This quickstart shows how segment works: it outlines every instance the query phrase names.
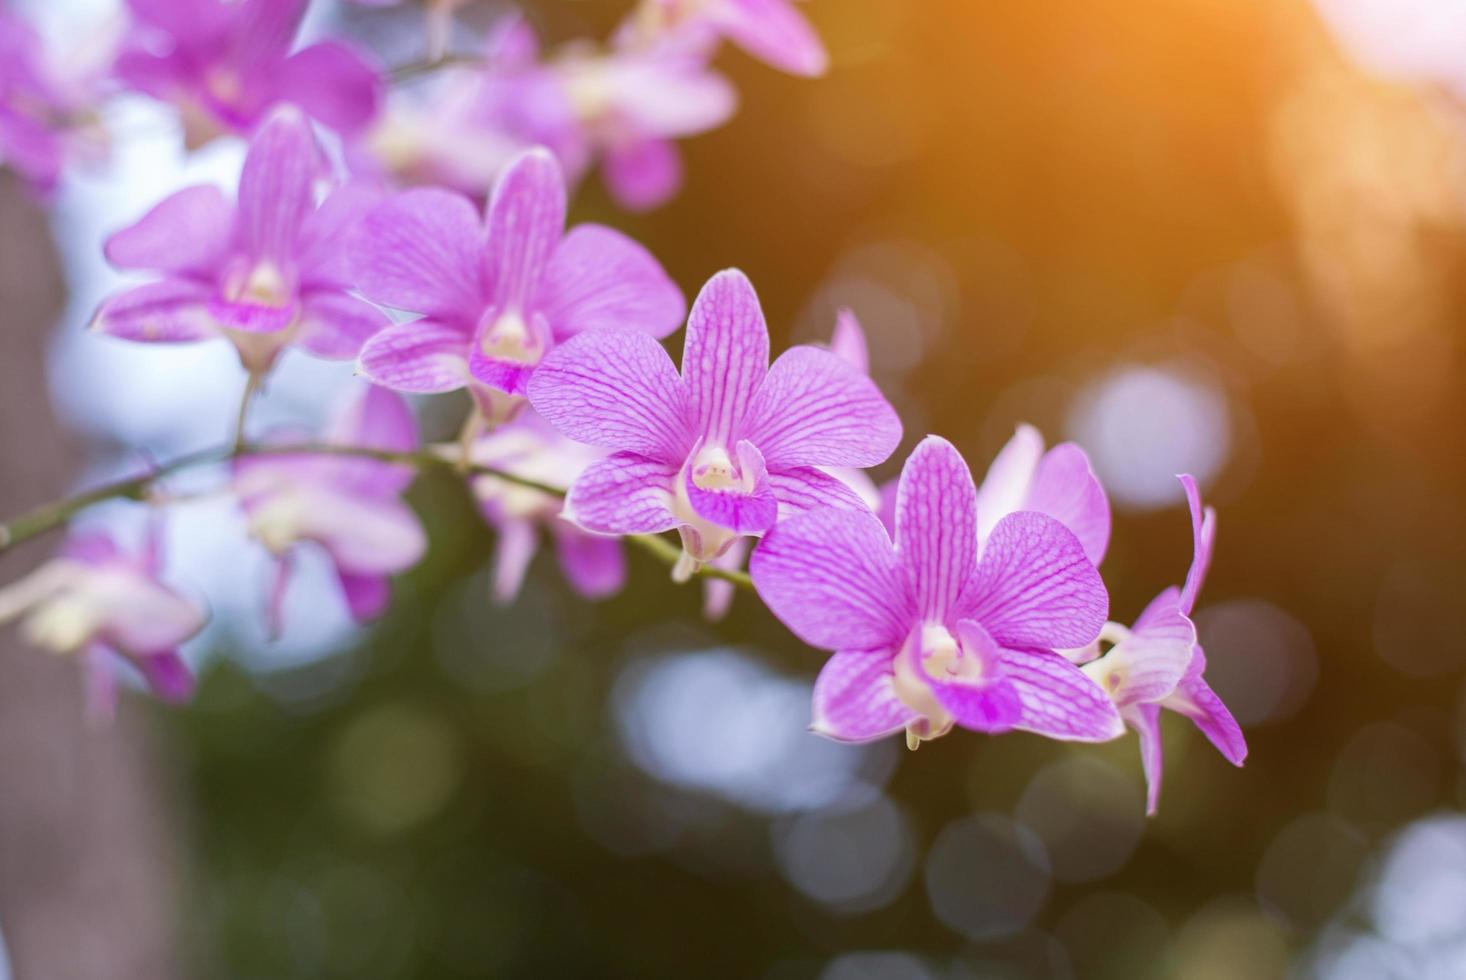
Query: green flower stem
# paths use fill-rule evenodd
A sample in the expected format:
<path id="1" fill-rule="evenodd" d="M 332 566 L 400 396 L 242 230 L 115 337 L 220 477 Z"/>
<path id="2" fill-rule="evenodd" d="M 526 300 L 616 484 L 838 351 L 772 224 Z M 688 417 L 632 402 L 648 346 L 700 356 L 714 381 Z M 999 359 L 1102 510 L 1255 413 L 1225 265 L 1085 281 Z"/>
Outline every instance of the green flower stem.
<path id="1" fill-rule="evenodd" d="M 467 476 L 489 476 L 559 498 L 564 496 L 564 490 L 487 465 L 467 464 L 455 454 L 441 454 L 431 449 L 406 452 L 354 446 L 314 443 L 282 445 L 245 444 L 229 447 L 218 447 L 182 456 L 155 467 L 144 475 L 118 480 L 41 506 L 0 525 L 0 554 L 21 543 L 66 525 L 75 515 L 92 506 L 112 499 L 147 500 L 159 482 L 178 472 L 250 456 L 314 455 L 362 458 L 409 466 L 421 471 L 441 469 Z M 625 539 L 671 566 L 676 564 L 682 550 L 669 539 L 656 535 L 629 535 Z M 752 591 L 752 581 L 746 573 L 703 565 L 697 571 L 697 575 L 724 580 Z"/>

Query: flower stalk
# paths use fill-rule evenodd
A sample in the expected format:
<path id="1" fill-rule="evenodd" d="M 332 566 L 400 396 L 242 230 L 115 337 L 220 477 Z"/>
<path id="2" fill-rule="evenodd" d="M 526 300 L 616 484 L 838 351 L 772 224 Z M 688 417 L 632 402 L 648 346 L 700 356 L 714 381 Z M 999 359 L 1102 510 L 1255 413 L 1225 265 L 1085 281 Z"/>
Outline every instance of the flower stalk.
<path id="1" fill-rule="evenodd" d="M 466 476 L 489 476 L 557 497 L 565 496 L 562 489 L 491 466 L 469 463 L 427 449 L 403 452 L 356 446 L 320 443 L 270 444 L 245 443 L 197 451 L 158 465 L 146 474 L 118 480 L 42 505 L 0 525 L 0 555 L 26 541 L 66 525 L 75 516 L 90 507 L 111 500 L 147 500 L 161 481 L 179 472 L 251 456 L 319 455 L 363 458 L 413 467 L 419 471 L 448 470 Z M 660 560 L 674 566 L 682 550 L 664 537 L 648 535 L 628 535 L 625 539 Z M 726 581 L 751 591 L 752 580 L 743 572 L 704 566 L 696 574 Z"/>

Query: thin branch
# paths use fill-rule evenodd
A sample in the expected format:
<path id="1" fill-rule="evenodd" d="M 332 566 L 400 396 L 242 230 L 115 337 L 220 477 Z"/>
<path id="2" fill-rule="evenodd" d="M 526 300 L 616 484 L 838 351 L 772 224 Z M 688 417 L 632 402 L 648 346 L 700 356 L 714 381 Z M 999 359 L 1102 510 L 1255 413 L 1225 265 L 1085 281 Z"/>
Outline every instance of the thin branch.
<path id="1" fill-rule="evenodd" d="M 216 447 L 189 454 L 152 468 L 148 473 L 115 481 L 45 504 L 0 525 L 0 554 L 19 544 L 65 525 L 80 511 L 109 500 L 146 500 L 159 482 L 180 471 L 225 463 L 240 457 L 313 455 L 361 458 L 409 466 L 419 470 L 447 470 L 462 476 L 489 476 L 555 497 L 564 497 L 563 489 L 487 465 L 467 463 L 455 454 L 440 454 L 430 449 L 402 451 L 322 443 L 305 443 L 280 445 L 250 444 Z M 677 562 L 682 550 L 665 538 L 654 535 L 629 535 L 625 539 L 672 566 Z M 746 573 L 703 565 L 696 574 L 727 581 L 752 591 L 752 580 Z"/>
<path id="2" fill-rule="evenodd" d="M 407 63 L 391 68 L 387 73 L 392 84 L 397 84 L 413 80 L 451 67 L 482 67 L 485 63 L 484 59 L 477 55 L 448 53 L 433 58 L 429 58 Z"/>

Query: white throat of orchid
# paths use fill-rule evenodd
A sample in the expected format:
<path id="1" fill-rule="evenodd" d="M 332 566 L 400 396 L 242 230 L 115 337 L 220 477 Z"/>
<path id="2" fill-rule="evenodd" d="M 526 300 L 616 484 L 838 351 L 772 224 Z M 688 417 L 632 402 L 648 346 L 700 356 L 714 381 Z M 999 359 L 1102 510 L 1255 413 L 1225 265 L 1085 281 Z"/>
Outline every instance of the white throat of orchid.
<path id="1" fill-rule="evenodd" d="M 248 516 L 248 532 L 276 557 L 282 556 L 297 542 L 307 536 L 312 516 L 311 512 L 312 502 L 303 494 L 287 489 L 271 494 L 251 510 Z"/>
<path id="2" fill-rule="evenodd" d="M 983 665 L 976 652 L 965 650 L 956 636 L 941 624 L 925 624 L 913 631 L 896 658 L 894 673 L 894 688 L 899 700 L 923 717 L 908 724 L 906 734 L 908 748 L 914 750 L 924 741 L 943 736 L 953 727 L 954 717 L 938 702 L 930 682 L 977 684 L 983 680 Z"/>
<path id="3" fill-rule="evenodd" d="M 750 476 L 742 474 L 727 449 L 719 445 L 706 445 L 698 449 L 675 478 L 675 497 L 673 510 L 682 525 L 679 529 L 684 550 L 672 572 L 674 581 L 685 582 L 705 563 L 723 555 L 740 535 L 737 531 L 714 524 L 701 517 L 692 506 L 686 487 L 686 477 L 690 473 L 692 484 L 703 490 L 714 491 L 734 490 L 749 493 L 755 489 Z"/>
<path id="4" fill-rule="evenodd" d="M 516 310 L 508 310 L 495 318 L 482 333 L 479 343 L 480 352 L 486 357 L 523 365 L 537 365 L 545 353 L 543 343 L 520 312 Z"/>
<path id="5" fill-rule="evenodd" d="M 66 559 L 57 559 L 42 566 L 24 579 L 0 591 L 0 622 L 24 615 L 22 632 L 29 643 L 58 654 L 78 653 L 105 628 L 120 602 L 126 602 L 129 594 L 127 576 Z"/>
<path id="6" fill-rule="evenodd" d="M 1104 655 L 1130 638 L 1132 632 L 1125 625 L 1115 622 L 1106 622 L 1094 643 L 1082 652 L 1083 659 L 1080 668 L 1113 699 L 1124 686 L 1128 673 L 1128 662 L 1119 657 L 1108 657 Z"/>
<path id="7" fill-rule="evenodd" d="M 230 275 L 224 285 L 223 294 L 231 302 L 281 309 L 285 308 L 293 301 L 293 291 L 283 272 L 273 262 L 262 260 L 246 270 Z"/>

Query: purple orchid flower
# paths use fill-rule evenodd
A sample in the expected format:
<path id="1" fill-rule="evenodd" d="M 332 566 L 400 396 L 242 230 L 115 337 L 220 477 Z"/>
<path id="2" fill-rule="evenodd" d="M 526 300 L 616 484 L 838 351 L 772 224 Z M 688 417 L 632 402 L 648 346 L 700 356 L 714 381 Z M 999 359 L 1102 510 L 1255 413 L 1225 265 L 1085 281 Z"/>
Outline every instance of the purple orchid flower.
<path id="1" fill-rule="evenodd" d="M 842 308 L 837 313 L 836 323 L 829 346 L 830 351 L 862 375 L 868 375 L 869 361 L 868 348 L 863 329 L 852 311 Z M 724 579 L 708 578 L 704 583 L 703 617 L 711 622 L 719 621 L 727 615 L 735 596 L 734 584 Z M 837 468 L 826 471 L 843 482 L 873 510 L 878 510 L 882 503 L 881 492 L 862 470 Z M 749 539 L 739 537 L 725 553 L 709 562 L 711 566 L 727 570 L 741 569 L 749 553 Z"/>
<path id="2" fill-rule="evenodd" d="M 63 69 L 50 63 L 43 41 L 26 21 L 8 10 L 0 9 L 0 162 L 10 166 L 42 194 L 54 189 L 64 164 L 74 157 L 96 159 L 105 151 L 106 137 L 94 113 L 97 77 L 88 71 Z"/>
<path id="3" fill-rule="evenodd" d="M 62 547 L 58 556 L 18 582 L 0 590 L 0 623 L 24 615 L 24 634 L 31 643 L 57 653 L 82 655 L 87 679 L 89 716 L 99 720 L 111 719 L 116 707 L 115 659 L 120 657 L 136 667 L 156 696 L 171 702 L 187 701 L 194 689 L 194 678 L 177 648 L 201 629 L 207 618 L 202 608 L 161 582 L 161 530 L 156 520 L 151 522 L 145 546 L 139 555 L 126 554 L 107 535 L 93 530 L 74 533 Z"/>
<path id="4" fill-rule="evenodd" d="M 373 337 L 362 350 L 359 369 L 375 383 L 406 392 L 441 392 L 468 386 L 484 416 L 494 423 L 506 420 L 522 404 L 531 376 L 550 349 L 572 337 L 626 327 L 644 330 L 650 342 L 675 330 L 685 308 L 684 297 L 653 256 L 632 240 L 607 227 L 585 223 L 565 232 L 566 190 L 559 166 L 548 152 L 538 149 L 521 155 L 503 174 L 492 196 L 482 225 L 469 201 L 456 193 L 427 188 L 404 191 L 381 204 L 366 219 L 353 261 L 357 279 L 368 296 L 387 306 L 422 314 L 422 319 L 390 326 Z"/>
<path id="5" fill-rule="evenodd" d="M 360 623 L 381 615 L 390 600 L 390 576 L 412 567 L 426 550 L 426 537 L 418 518 L 401 497 L 415 476 L 411 467 L 367 458 L 317 454 L 246 455 L 235 459 L 233 486 L 247 519 L 249 532 L 275 558 L 275 581 L 267 603 L 267 625 L 274 636 L 282 627 L 282 604 L 289 579 L 291 556 L 296 548 L 308 542 L 323 547 L 334 563 L 350 613 Z M 365 386 L 341 407 L 323 435 L 328 444 L 401 452 L 416 450 L 418 439 L 412 412 L 398 394 L 372 386 Z"/>
<path id="6" fill-rule="evenodd" d="M 1031 511 L 1008 514 L 979 545 L 976 489 L 964 460 L 950 442 L 928 435 L 906 461 L 898 484 L 895 540 L 870 510 L 817 510 L 780 523 L 764 539 L 750 561 L 754 584 L 769 607 L 802 641 L 834 652 L 815 684 L 813 730 L 836 740 L 864 742 L 905 730 L 909 747 L 946 733 L 954 724 L 992 734 L 1017 728 L 1068 740 L 1104 741 L 1124 732 L 1119 712 L 1092 680 L 1053 649 L 1088 644 L 1104 624 L 1108 601 L 1104 585 L 1074 535 L 1055 519 Z"/>
<path id="7" fill-rule="evenodd" d="M 807 345 L 789 349 L 770 367 L 767 325 L 751 282 L 737 269 L 717 273 L 702 289 L 689 315 L 680 376 L 664 348 L 649 335 L 625 330 L 588 331 L 550 354 L 528 386 L 535 409 L 570 439 L 617 450 L 578 478 L 566 498 L 566 515 L 588 531 L 606 534 L 635 534 L 679 529 L 685 551 L 673 575 L 683 581 L 701 564 L 724 554 L 738 537 L 764 533 L 785 515 L 824 506 L 868 509 L 853 491 L 818 466 L 863 467 L 882 463 L 900 442 L 900 419 L 873 383 L 828 351 Z"/>
<path id="8" fill-rule="evenodd" d="M 828 68 L 829 57 L 817 33 L 791 0 L 644 0 L 623 27 L 620 36 L 624 43 L 644 45 L 688 45 L 707 44 L 721 38 L 729 40 L 750 55 L 778 69 L 797 75 L 812 77 L 824 74 Z"/>
<path id="9" fill-rule="evenodd" d="M 542 527 L 551 535 L 562 571 L 576 592 L 589 599 L 603 599 L 620 591 L 626 578 L 626 562 L 621 543 L 615 538 L 591 534 L 561 518 L 562 499 L 489 475 L 476 475 L 470 482 L 485 519 L 498 531 L 499 539 L 495 560 L 494 599 L 504 604 L 518 597 L 526 571 L 539 546 L 539 532 Z M 469 460 L 550 486 L 569 488 L 581 473 L 606 456 L 606 452 L 565 439 L 530 410 L 513 422 L 477 439 L 470 449 Z"/>
<path id="10" fill-rule="evenodd" d="M 121 81 L 152 97 L 177 105 L 183 117 L 187 145 L 197 147 L 223 132 L 249 133 L 278 104 L 293 104 L 325 126 L 346 135 L 361 130 L 375 117 L 385 83 L 379 70 L 354 48 L 337 41 L 321 42 L 289 53 L 307 6 L 307 0 L 127 0 L 134 21 L 132 37 L 116 60 L 114 72 Z"/>
<path id="11" fill-rule="evenodd" d="M 126 290 L 102 302 L 92 328 L 131 341 L 177 343 L 224 337 L 233 342 L 246 369 L 257 378 L 268 371 L 283 348 L 293 344 L 321 358 L 355 358 L 365 339 L 387 324 L 386 314 L 351 294 L 341 252 L 375 195 L 357 186 L 335 189 L 318 208 L 313 190 L 325 164 L 308 121 L 295 110 L 280 109 L 270 118 L 251 142 L 240 179 L 237 204 L 231 204 L 215 186 L 193 186 L 167 197 L 134 225 L 113 235 L 104 246 L 108 259 L 118 268 L 150 271 L 162 276 L 161 280 Z"/>
<path id="12" fill-rule="evenodd" d="M 1147 814 L 1157 812 L 1162 775 L 1162 746 L 1158 721 L 1162 707 L 1187 716 L 1234 766 L 1242 766 L 1247 754 L 1246 740 L 1234 717 L 1202 677 L 1207 663 L 1191 615 L 1210 565 L 1215 537 L 1215 510 L 1203 507 L 1197 484 L 1189 475 L 1181 476 L 1192 518 L 1194 555 L 1182 588 L 1170 587 L 1155 597 L 1130 628 L 1108 622 L 1096 643 L 1073 654 L 1088 675 L 1111 696 L 1126 723 L 1138 733 L 1147 785 Z M 1100 657 L 1100 642 L 1114 644 Z"/>

